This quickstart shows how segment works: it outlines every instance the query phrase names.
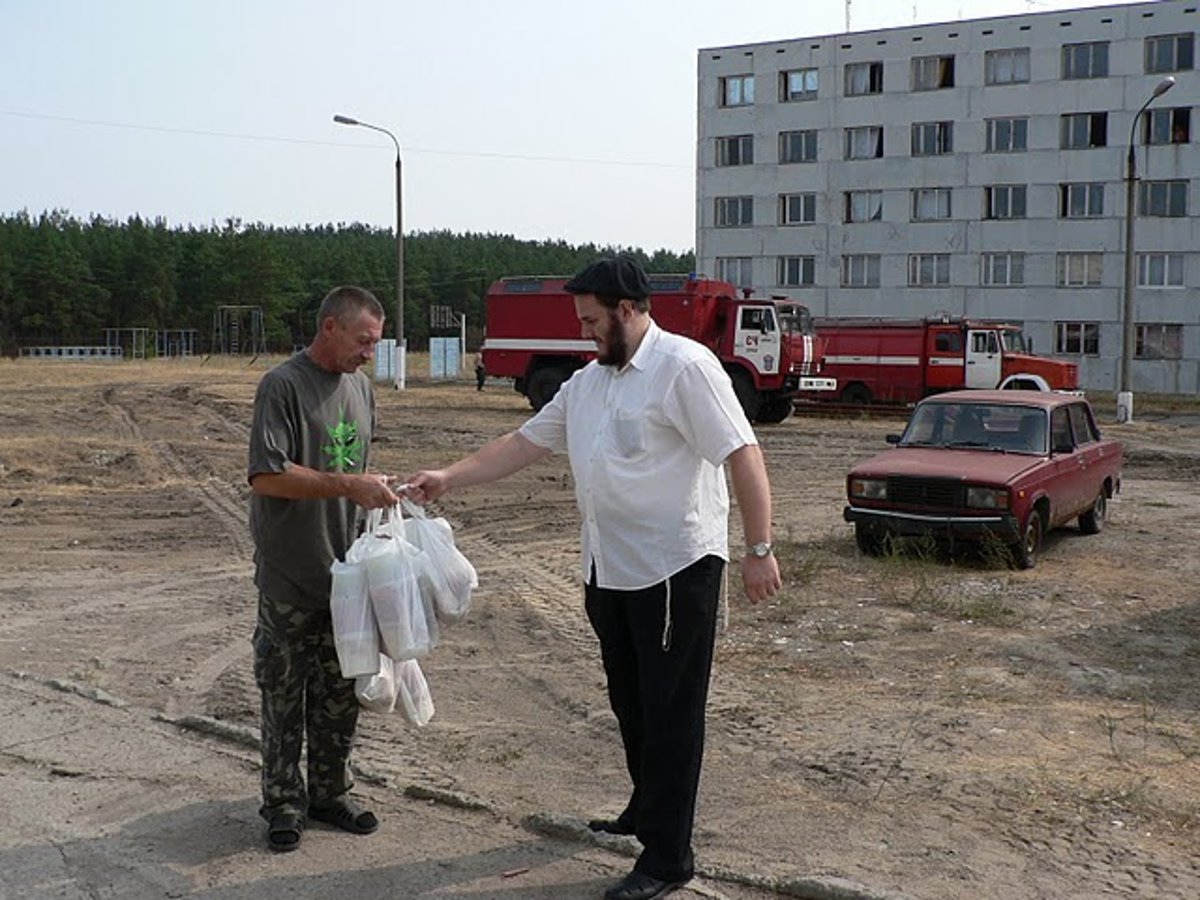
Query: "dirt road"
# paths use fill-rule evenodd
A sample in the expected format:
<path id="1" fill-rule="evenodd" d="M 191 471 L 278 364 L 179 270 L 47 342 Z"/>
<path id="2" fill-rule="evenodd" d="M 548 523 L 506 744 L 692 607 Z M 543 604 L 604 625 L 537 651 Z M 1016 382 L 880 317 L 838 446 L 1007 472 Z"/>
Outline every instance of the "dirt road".
<path id="1" fill-rule="evenodd" d="M 572 821 L 620 809 L 627 787 L 595 645 L 583 614 L 577 578 L 577 519 L 566 461 L 554 458 L 499 485 L 462 491 L 440 504 L 482 580 L 471 616 L 449 629 L 425 667 L 438 713 L 422 732 L 394 718 L 363 716 L 360 789 L 385 815 L 382 833 L 366 840 L 314 829 L 290 860 L 267 855 L 255 813 L 257 696 L 248 653 L 254 608 L 243 466 L 251 399 L 263 362 L 105 364 L 0 362 L 0 780 L 9 804 L 0 826 L 0 897 L 326 897 L 595 897 L 630 864 L 624 855 L 570 835 Z M 678 896 L 765 897 L 764 885 L 791 896 L 899 896 L 925 900 L 1200 896 L 1200 591 L 1200 427 L 1153 421 L 1105 428 L 1128 445 L 1125 488 L 1100 536 L 1054 532 L 1033 572 L 1013 572 L 970 559 L 861 558 L 841 517 L 842 478 L 849 463 L 875 451 L 896 422 L 796 419 L 759 431 L 770 464 L 785 590 L 774 604 L 748 608 L 731 577 L 730 627 L 719 639 L 696 839 L 702 882 Z M 435 385 L 416 379 L 405 392 L 380 389 L 381 440 L 374 449 L 377 468 L 402 475 L 453 459 L 524 420 L 524 402 L 505 386 Z M 567 832 L 525 827 L 530 818 L 565 822 Z"/>

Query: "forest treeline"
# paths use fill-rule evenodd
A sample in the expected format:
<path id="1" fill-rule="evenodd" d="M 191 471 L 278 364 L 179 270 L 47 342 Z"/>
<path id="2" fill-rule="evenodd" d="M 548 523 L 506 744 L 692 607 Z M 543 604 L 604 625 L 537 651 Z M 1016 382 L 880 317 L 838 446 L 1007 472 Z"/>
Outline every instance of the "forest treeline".
<path id="1" fill-rule="evenodd" d="M 22 212 L 0 216 L 0 354 L 15 355 L 21 346 L 106 344 L 106 329 L 196 330 L 196 353 L 209 352 L 217 311 L 224 306 L 261 307 L 268 351 L 283 351 L 307 342 L 313 334 L 316 309 L 329 287 L 351 282 L 372 289 L 389 314 L 385 335 L 391 336 L 395 305 L 396 249 L 393 231 L 359 224 L 281 227 L 230 220 L 207 227 L 171 227 L 163 220 L 132 217 L 122 222 L 100 217 L 83 220 L 55 210 L 35 216 Z M 509 235 L 431 231 L 404 235 L 405 335 L 411 350 L 425 349 L 430 335 L 430 306 L 442 305 L 466 316 L 472 342 L 482 329 L 483 296 L 489 283 L 499 277 L 536 274 L 571 274 L 600 256 L 622 251 L 638 257 L 650 272 L 691 272 L 694 254 L 551 241 L 520 240 Z"/>

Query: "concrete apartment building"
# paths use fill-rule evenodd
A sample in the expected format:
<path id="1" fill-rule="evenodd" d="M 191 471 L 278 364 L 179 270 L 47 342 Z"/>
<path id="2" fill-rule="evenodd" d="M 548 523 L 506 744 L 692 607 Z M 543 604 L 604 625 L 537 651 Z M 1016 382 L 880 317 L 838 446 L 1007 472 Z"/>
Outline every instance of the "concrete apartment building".
<path id="1" fill-rule="evenodd" d="M 1195 69 L 1198 2 L 1165 1 L 912 26 L 703 49 L 698 63 L 697 269 L 762 292 L 805 302 L 815 316 L 912 317 L 942 313 L 1022 322 L 1036 352 L 1076 360 L 1085 388 L 1118 389 L 1124 316 L 1126 159 L 1135 116 L 1163 79 L 1172 75 L 1177 83 L 1152 101 L 1133 129 L 1137 175 L 1133 304 L 1136 335 L 1130 370 L 1134 392 L 1196 393 L 1200 386 L 1200 123 L 1191 120 L 1200 80 Z"/>

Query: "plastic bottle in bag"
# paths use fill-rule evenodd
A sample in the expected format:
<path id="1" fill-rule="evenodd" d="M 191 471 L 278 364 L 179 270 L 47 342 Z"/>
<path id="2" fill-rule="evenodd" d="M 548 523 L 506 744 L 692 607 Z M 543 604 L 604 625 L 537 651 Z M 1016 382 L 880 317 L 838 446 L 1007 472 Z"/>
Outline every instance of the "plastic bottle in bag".
<path id="1" fill-rule="evenodd" d="M 413 659 L 427 654 L 433 646 L 424 604 L 421 594 L 414 560 L 395 543 L 389 551 L 372 556 L 366 562 L 369 596 L 378 626 L 382 650 L 394 660 Z"/>
<path id="2" fill-rule="evenodd" d="M 330 601 L 335 647 L 343 676 L 347 678 L 375 674 L 379 664 L 379 635 L 374 613 L 368 595 L 366 570 L 364 566 L 336 561 L 331 566 L 332 583 Z"/>

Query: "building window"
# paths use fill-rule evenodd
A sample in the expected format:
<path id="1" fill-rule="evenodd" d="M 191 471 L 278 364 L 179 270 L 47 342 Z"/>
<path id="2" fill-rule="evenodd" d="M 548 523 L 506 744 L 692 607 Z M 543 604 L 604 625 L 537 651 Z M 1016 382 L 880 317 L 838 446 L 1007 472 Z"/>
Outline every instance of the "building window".
<path id="1" fill-rule="evenodd" d="M 1107 146 L 1107 113 L 1101 112 L 1066 114 L 1061 116 L 1060 148 L 1065 149 L 1085 149 Z"/>
<path id="2" fill-rule="evenodd" d="M 913 254 L 909 256 L 909 270 L 908 285 L 913 286 L 945 286 L 950 284 L 950 254 Z"/>
<path id="3" fill-rule="evenodd" d="M 721 107 L 733 107 L 750 105 L 754 104 L 754 76 L 749 74 L 728 76 L 719 79 L 720 103 Z"/>
<path id="4" fill-rule="evenodd" d="M 1055 322 L 1055 353 L 1062 355 L 1076 355 L 1099 356 L 1099 324 L 1094 322 Z"/>
<path id="5" fill-rule="evenodd" d="M 818 86 L 819 82 L 818 69 L 814 68 L 799 69 L 780 72 L 780 102 L 787 102 L 802 101 L 816 99 L 818 95 Z"/>
<path id="6" fill-rule="evenodd" d="M 948 188 L 923 188 L 912 190 L 912 220 L 917 222 L 945 220 L 951 218 L 951 202 L 952 190 Z"/>
<path id="7" fill-rule="evenodd" d="M 1061 287 L 1083 287 L 1100 286 L 1102 279 L 1102 268 L 1103 254 L 1095 252 L 1062 252 L 1057 255 L 1057 285 Z"/>
<path id="8" fill-rule="evenodd" d="M 1063 44 L 1061 73 L 1064 80 L 1088 79 L 1107 77 L 1109 73 L 1108 58 L 1109 43 L 1106 41 Z"/>
<path id="9" fill-rule="evenodd" d="M 753 147 L 754 147 L 753 135 L 734 135 L 736 136 L 720 137 L 716 138 L 716 158 L 715 163 L 717 167 L 751 165 L 754 161 Z"/>
<path id="10" fill-rule="evenodd" d="M 1085 150 L 1098 146 L 1106 146 L 1109 142 L 1109 113 L 1069 113 L 1060 119 L 1062 126 L 1058 144 L 1064 150 Z"/>
<path id="11" fill-rule="evenodd" d="M 846 287 L 878 287 L 880 283 L 880 254 L 851 254 L 842 256 L 841 286 Z"/>
<path id="12" fill-rule="evenodd" d="M 735 196 L 731 197 L 715 197 L 715 223 L 717 227 L 734 227 L 749 226 L 753 224 L 753 196 Z"/>
<path id="13" fill-rule="evenodd" d="M 953 55 L 933 56 L 917 57 L 912 60 L 912 91 L 923 91 L 950 88 L 954 86 L 954 63 L 955 59 Z"/>
<path id="14" fill-rule="evenodd" d="M 1184 253 L 1138 253 L 1137 258 L 1137 284 L 1141 287 L 1182 287 L 1184 283 Z"/>
<path id="15" fill-rule="evenodd" d="M 1007 117 L 990 119 L 986 120 L 986 152 L 1025 152 L 1027 149 L 1028 117 Z"/>
<path id="16" fill-rule="evenodd" d="M 844 70 L 844 92 L 846 96 L 856 96 L 881 93 L 883 89 L 883 62 L 848 63 Z"/>
<path id="17" fill-rule="evenodd" d="M 1164 217 L 1187 217 L 1188 180 L 1164 180 L 1162 181 L 1141 181 L 1139 185 L 1138 214 L 1143 216 Z"/>
<path id="18" fill-rule="evenodd" d="M 991 185 L 984 188 L 984 219 L 1011 219 L 1026 218 L 1026 185 Z"/>
<path id="19" fill-rule="evenodd" d="M 882 191 L 851 191 L 845 193 L 845 212 L 844 221 L 848 223 L 856 223 L 882 220 Z"/>
<path id="20" fill-rule="evenodd" d="M 912 128 L 912 156 L 931 156 L 948 154 L 952 152 L 953 138 L 953 123 L 949 121 L 935 122 L 913 123 Z"/>
<path id="21" fill-rule="evenodd" d="M 1030 82 L 1030 51 L 1028 47 L 987 51 L 985 55 L 985 84 L 996 85 Z"/>
<path id="22" fill-rule="evenodd" d="M 779 224 L 784 225 L 810 224 L 816 222 L 816 193 L 807 193 L 779 194 Z"/>
<path id="23" fill-rule="evenodd" d="M 1138 324 L 1135 328 L 1135 357 L 1145 359 L 1172 359 L 1177 360 L 1182 358 L 1182 326 L 1178 324 Z"/>
<path id="24" fill-rule="evenodd" d="M 716 257 L 716 278 L 730 283 L 737 287 L 752 287 L 752 261 L 751 257 Z"/>
<path id="25" fill-rule="evenodd" d="M 1147 109 L 1143 127 L 1143 141 L 1147 144 L 1167 144 L 1188 143 L 1190 139 L 1190 107 Z"/>
<path id="26" fill-rule="evenodd" d="M 1104 216 L 1104 184 L 1100 182 L 1087 182 L 1085 183 L 1060 183 L 1060 193 L 1059 216 L 1063 218 L 1087 218 Z"/>
<path id="27" fill-rule="evenodd" d="M 818 132 L 813 130 L 779 132 L 779 163 L 792 163 L 815 162 L 817 157 Z"/>
<path id="28" fill-rule="evenodd" d="M 780 256 L 778 260 L 777 279 L 779 285 L 789 287 L 812 287 L 815 283 L 815 256 Z"/>
<path id="29" fill-rule="evenodd" d="M 845 129 L 845 159 L 849 160 L 883 158 L 883 128 L 878 126 L 863 126 Z"/>
<path id="30" fill-rule="evenodd" d="M 1194 66 L 1194 37 L 1191 32 L 1178 34 L 1153 36 L 1145 39 L 1145 73 L 1162 73 L 1187 70 L 1192 70 Z"/>
<path id="31" fill-rule="evenodd" d="M 1024 274 L 1025 254 L 1021 252 L 991 252 L 982 254 L 982 284 L 986 286 L 1015 286 L 1024 284 Z"/>

